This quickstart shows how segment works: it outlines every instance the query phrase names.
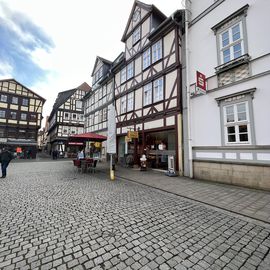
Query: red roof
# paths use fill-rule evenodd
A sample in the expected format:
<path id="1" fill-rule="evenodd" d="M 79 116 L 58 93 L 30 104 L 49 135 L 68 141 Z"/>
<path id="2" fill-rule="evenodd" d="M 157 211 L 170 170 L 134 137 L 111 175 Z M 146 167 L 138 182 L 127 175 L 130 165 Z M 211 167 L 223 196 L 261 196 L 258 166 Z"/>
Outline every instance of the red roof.
<path id="1" fill-rule="evenodd" d="M 107 140 L 107 137 L 102 135 L 97 134 L 89 132 L 88 133 L 76 134 L 78 135 L 69 136 L 69 140 L 72 141 L 74 140 L 79 141 L 103 141 Z"/>

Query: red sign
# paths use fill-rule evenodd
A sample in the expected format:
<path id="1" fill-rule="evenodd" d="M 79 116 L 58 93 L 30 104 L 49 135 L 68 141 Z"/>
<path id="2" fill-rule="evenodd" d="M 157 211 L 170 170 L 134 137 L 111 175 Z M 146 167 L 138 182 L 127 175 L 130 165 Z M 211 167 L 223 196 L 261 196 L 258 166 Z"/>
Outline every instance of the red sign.
<path id="1" fill-rule="evenodd" d="M 83 142 L 68 142 L 68 145 L 83 145 Z"/>
<path id="2" fill-rule="evenodd" d="M 196 74 L 196 82 L 197 80 L 196 86 L 202 90 L 206 91 L 206 76 L 203 74 L 197 71 Z"/>

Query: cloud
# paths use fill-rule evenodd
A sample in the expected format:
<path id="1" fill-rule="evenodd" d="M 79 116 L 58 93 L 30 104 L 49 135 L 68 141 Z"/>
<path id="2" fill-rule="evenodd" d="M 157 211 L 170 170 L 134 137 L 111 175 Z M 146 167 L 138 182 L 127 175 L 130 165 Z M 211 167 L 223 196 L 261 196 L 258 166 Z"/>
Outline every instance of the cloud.
<path id="1" fill-rule="evenodd" d="M 1 76 L 9 74 L 20 82 L 26 85 L 32 84 L 45 77 L 52 65 L 49 64 L 50 52 L 54 48 L 54 44 L 50 37 L 39 27 L 32 22 L 25 14 L 11 10 L 8 6 L 0 2 L 0 62 L 5 65 L 1 68 Z"/>

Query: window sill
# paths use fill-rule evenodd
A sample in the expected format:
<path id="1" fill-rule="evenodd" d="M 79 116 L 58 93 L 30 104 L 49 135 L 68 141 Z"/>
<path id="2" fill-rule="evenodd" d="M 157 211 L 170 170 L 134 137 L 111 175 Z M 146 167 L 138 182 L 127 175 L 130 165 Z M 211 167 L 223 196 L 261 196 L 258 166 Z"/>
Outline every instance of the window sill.
<path id="1" fill-rule="evenodd" d="M 226 71 L 241 65 L 247 63 L 249 63 L 250 59 L 250 56 L 247 54 L 245 54 L 241 56 L 224 64 L 220 65 L 216 67 L 215 66 L 216 74 L 219 74 Z"/>

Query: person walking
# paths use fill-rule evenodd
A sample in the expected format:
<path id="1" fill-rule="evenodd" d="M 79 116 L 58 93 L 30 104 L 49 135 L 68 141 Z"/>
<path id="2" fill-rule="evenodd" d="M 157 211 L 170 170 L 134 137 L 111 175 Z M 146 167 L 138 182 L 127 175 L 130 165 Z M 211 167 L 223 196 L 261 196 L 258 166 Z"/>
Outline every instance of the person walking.
<path id="1" fill-rule="evenodd" d="M 1 167 L 2 173 L 2 177 L 0 178 L 5 178 L 7 173 L 7 168 L 10 162 L 14 157 L 10 151 L 9 151 L 5 148 L 3 148 L 1 153 L 0 155 Z"/>

